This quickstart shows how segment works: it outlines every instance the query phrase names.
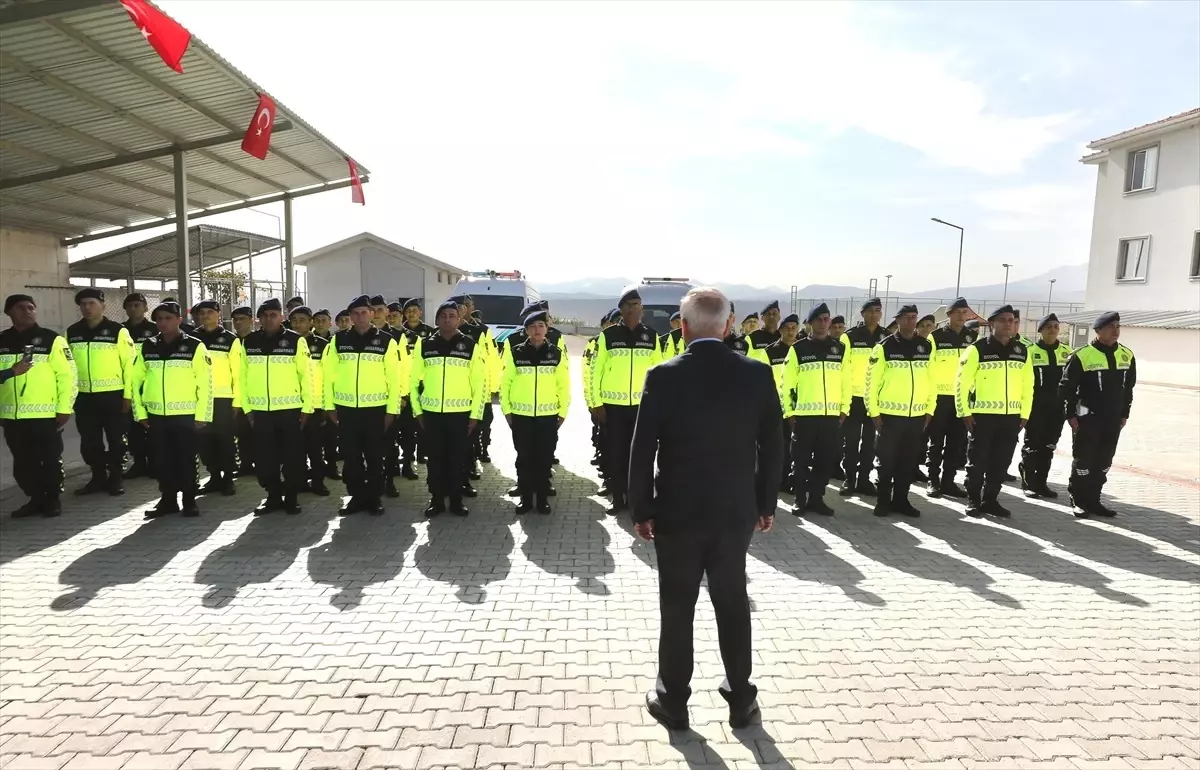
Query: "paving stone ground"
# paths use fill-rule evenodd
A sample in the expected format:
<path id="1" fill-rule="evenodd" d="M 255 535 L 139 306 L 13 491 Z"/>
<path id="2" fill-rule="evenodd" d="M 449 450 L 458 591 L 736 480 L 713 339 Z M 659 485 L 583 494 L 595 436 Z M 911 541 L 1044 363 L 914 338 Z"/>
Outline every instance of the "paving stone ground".
<path id="1" fill-rule="evenodd" d="M 384 517 L 335 517 L 339 498 L 307 498 L 302 516 L 251 517 L 259 491 L 243 481 L 237 497 L 205 499 L 201 519 L 142 520 L 156 493 L 148 482 L 131 483 L 126 497 L 70 500 L 63 518 L 0 523 L 0 768 L 89 768 L 677 768 L 1198 768 L 1200 759 L 1200 490 L 1119 470 L 1108 486 L 1119 519 L 1076 522 L 1061 504 L 1024 501 L 1014 487 L 1005 491 L 1015 515 L 1010 522 L 968 520 L 956 502 L 915 500 L 926 513 L 920 520 L 877 520 L 865 503 L 830 496 L 838 516 L 824 520 L 792 517 L 785 498 L 775 531 L 754 537 L 749 565 L 762 727 L 732 731 L 716 689 L 722 675 L 710 605 L 700 598 L 691 731 L 671 734 L 642 713 L 643 696 L 653 685 L 658 626 L 653 547 L 634 538 L 627 522 L 605 516 L 589 459 L 586 418 L 580 404 L 564 427 L 554 515 L 515 517 L 504 493 L 515 475 L 507 430 L 498 422 L 493 454 L 469 519 L 422 519 L 423 484 L 410 481 Z M 1169 419 L 1159 441 L 1195 448 L 1197 436 L 1171 435 Z M 1052 482 L 1063 491 L 1065 461 L 1058 460 Z"/>

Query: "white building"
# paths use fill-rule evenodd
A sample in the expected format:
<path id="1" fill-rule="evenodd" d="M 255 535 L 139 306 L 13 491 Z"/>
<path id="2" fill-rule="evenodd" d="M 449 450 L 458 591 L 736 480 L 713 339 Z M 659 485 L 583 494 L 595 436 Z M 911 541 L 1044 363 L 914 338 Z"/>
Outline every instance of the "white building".
<path id="1" fill-rule="evenodd" d="M 357 235 L 295 257 L 294 264 L 307 268 L 307 304 L 314 309 L 327 308 L 335 313 L 357 295 L 382 293 L 389 302 L 415 297 L 423 298 L 427 313 L 449 297 L 454 286 L 467 271 L 440 261 L 367 232 Z"/>
<path id="2" fill-rule="evenodd" d="M 1122 342 L 1132 348 L 1138 358 L 1139 380 L 1200 387 L 1200 108 L 1094 141 L 1087 146 L 1092 152 L 1080 161 L 1098 168 L 1084 313 L 1074 314 L 1061 320 L 1088 325 L 1101 311 L 1116 310 L 1122 314 Z"/>

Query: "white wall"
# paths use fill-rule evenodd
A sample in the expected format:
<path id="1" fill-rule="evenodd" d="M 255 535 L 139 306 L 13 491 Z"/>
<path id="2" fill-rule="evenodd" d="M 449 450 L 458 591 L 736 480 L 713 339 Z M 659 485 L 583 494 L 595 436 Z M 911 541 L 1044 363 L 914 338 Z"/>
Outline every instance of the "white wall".
<path id="1" fill-rule="evenodd" d="M 1200 387 L 1200 330 L 1164 329 L 1124 326 L 1121 330 L 1120 342 L 1131 349 L 1135 356 L 1139 381 L 1181 386 Z"/>
<path id="2" fill-rule="evenodd" d="M 358 248 L 346 248 L 306 263 L 307 271 L 307 293 L 304 298 L 312 309 L 327 308 L 334 314 L 345 307 L 350 300 L 363 293 L 361 286 L 361 272 Z"/>
<path id="3" fill-rule="evenodd" d="M 78 317 L 73 300 L 78 287 L 70 286 L 67 249 L 60 244 L 58 235 L 0 227 L 0 300 L 12 294 L 30 294 L 37 304 L 39 325 L 60 332 Z M 10 326 L 8 315 L 0 315 L 0 329 Z"/>
<path id="4" fill-rule="evenodd" d="M 1200 283 L 1189 278 L 1195 232 L 1200 228 L 1200 125 L 1152 139 L 1111 148 L 1109 159 L 1099 162 L 1085 307 L 1089 309 L 1147 310 L 1200 310 Z M 1142 282 L 1116 282 L 1119 240 L 1146 235 L 1151 237 L 1149 261 L 1146 280 Z M 1159 146 L 1156 187 L 1152 191 L 1124 193 L 1129 152 L 1158 142 Z"/>
<path id="5" fill-rule="evenodd" d="M 339 250 L 306 262 L 308 288 L 305 297 L 312 309 L 325 307 L 336 313 L 357 295 L 382 293 L 390 303 L 400 298 L 421 297 L 429 313 L 449 296 L 455 282 L 452 278 L 459 274 L 442 270 L 442 282 L 438 280 L 439 269 L 402 253 L 396 253 L 369 242 L 364 246 L 361 241 Z"/>
<path id="6" fill-rule="evenodd" d="M 369 244 L 360 250 L 363 281 L 363 293 L 373 294 L 382 293 L 388 302 L 395 302 L 400 298 L 423 297 L 426 284 L 426 268 L 391 252 Z"/>

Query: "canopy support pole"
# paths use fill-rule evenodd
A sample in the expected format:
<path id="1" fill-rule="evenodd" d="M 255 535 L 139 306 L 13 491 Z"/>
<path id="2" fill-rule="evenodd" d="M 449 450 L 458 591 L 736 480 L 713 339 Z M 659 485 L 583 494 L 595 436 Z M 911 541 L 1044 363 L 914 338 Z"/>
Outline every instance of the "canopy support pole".
<path id="1" fill-rule="evenodd" d="M 186 319 L 192 304 L 191 299 L 188 218 L 186 164 L 184 152 L 177 149 L 173 154 L 174 200 L 176 233 L 176 252 L 178 291 L 178 299 Z"/>

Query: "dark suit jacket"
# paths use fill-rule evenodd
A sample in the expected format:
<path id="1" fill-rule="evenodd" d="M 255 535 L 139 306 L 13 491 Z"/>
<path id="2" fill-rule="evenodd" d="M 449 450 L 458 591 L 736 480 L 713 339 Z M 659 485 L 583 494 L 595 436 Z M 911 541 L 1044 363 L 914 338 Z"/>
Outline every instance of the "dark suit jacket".
<path id="1" fill-rule="evenodd" d="M 681 355 L 651 369 L 647 375 L 632 442 L 629 473 L 629 501 L 635 523 L 654 518 L 657 531 L 692 528 L 744 530 L 760 516 L 774 515 L 781 478 L 783 445 L 781 405 L 770 366 L 738 354 L 716 340 L 693 343 Z"/>

